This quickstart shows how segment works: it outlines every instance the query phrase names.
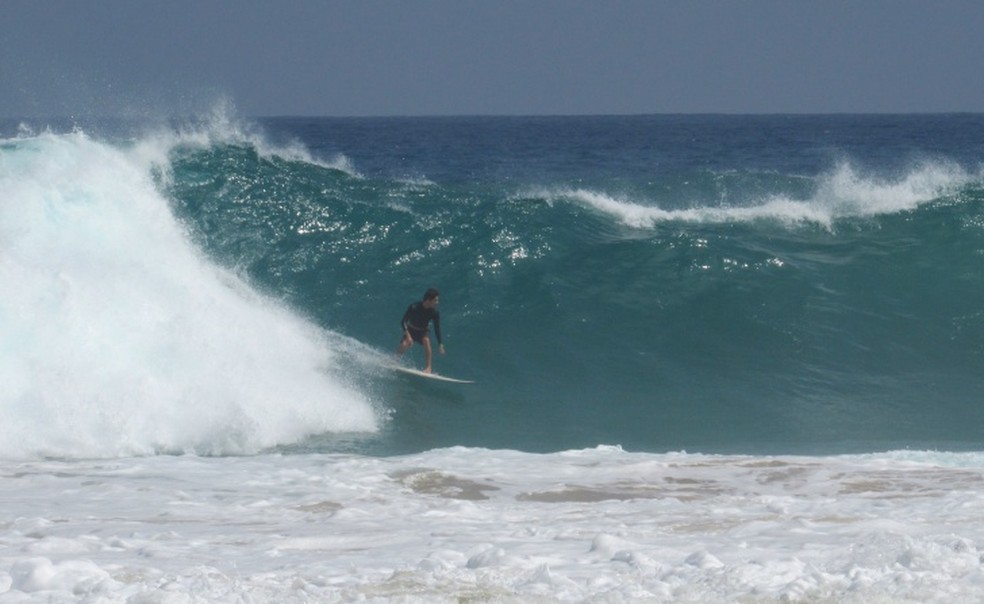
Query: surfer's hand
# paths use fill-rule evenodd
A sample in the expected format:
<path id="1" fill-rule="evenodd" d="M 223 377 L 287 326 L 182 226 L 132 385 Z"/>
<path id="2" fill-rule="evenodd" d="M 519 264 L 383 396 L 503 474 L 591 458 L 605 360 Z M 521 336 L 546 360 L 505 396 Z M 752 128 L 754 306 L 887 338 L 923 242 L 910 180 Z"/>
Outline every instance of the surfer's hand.
<path id="1" fill-rule="evenodd" d="M 445 348 L 443 344 L 440 344 L 439 347 L 439 351 L 441 355 L 445 355 Z"/>

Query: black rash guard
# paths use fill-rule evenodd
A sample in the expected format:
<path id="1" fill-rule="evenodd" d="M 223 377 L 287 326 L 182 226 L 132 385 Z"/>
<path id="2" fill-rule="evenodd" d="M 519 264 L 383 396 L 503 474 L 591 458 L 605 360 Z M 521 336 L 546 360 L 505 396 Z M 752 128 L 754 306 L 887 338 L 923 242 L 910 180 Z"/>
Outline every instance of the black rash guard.
<path id="1" fill-rule="evenodd" d="M 415 302 L 409 306 L 402 319 L 401 325 L 405 331 L 409 332 L 414 341 L 420 342 L 425 335 L 427 335 L 429 323 L 433 321 L 437 340 L 439 345 L 442 343 L 439 312 L 437 309 L 424 307 L 422 302 Z"/>

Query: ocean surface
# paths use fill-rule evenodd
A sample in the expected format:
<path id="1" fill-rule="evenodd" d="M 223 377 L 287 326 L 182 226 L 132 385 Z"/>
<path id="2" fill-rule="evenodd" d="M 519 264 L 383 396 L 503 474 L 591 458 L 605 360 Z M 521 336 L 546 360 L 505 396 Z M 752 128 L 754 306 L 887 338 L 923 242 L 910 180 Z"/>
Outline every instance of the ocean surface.
<path id="1" fill-rule="evenodd" d="M 210 115 L 180 120 L 0 120 L 0 565 L 0 602 L 638 601 L 671 602 L 945 602 L 984 600 L 984 115 L 686 115 L 563 117 L 244 118 L 222 104 Z M 452 386 L 392 371 L 403 311 L 430 287 L 439 287 L 445 356 L 434 355 L 436 372 L 477 383 Z M 416 346 L 402 361 L 421 368 L 423 352 Z"/>

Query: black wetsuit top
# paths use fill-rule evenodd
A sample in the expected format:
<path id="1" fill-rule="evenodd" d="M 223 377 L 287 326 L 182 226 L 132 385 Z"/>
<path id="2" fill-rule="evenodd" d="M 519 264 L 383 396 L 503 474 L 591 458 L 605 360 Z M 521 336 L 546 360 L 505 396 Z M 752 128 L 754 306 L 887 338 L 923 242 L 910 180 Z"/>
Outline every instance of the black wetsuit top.
<path id="1" fill-rule="evenodd" d="M 429 323 L 433 321 L 438 344 L 442 343 L 440 324 L 440 315 L 437 309 L 424 307 L 422 302 L 415 302 L 409 306 L 402 319 L 401 324 L 404 330 L 409 331 L 413 339 L 419 342 L 427 332 Z"/>

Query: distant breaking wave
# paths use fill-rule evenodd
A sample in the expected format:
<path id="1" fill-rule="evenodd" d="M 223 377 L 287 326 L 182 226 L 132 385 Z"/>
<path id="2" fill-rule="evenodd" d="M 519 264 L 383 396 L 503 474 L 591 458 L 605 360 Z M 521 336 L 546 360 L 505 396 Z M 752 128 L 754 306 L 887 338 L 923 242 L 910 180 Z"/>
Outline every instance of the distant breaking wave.
<path id="1" fill-rule="evenodd" d="M 811 223 L 832 230 L 837 220 L 892 214 L 914 210 L 920 206 L 954 194 L 964 187 L 982 180 L 982 173 L 971 173 L 952 163 L 924 163 L 896 180 L 861 176 L 850 164 L 845 162 L 832 171 L 817 178 L 812 197 L 799 199 L 783 194 L 762 198 L 748 205 L 699 206 L 664 210 L 658 203 L 644 203 L 602 192 L 585 189 L 562 189 L 538 191 L 534 194 L 551 202 L 571 201 L 615 217 L 626 226 L 645 229 L 669 222 L 705 223 L 712 224 L 769 220 L 789 225 Z"/>

